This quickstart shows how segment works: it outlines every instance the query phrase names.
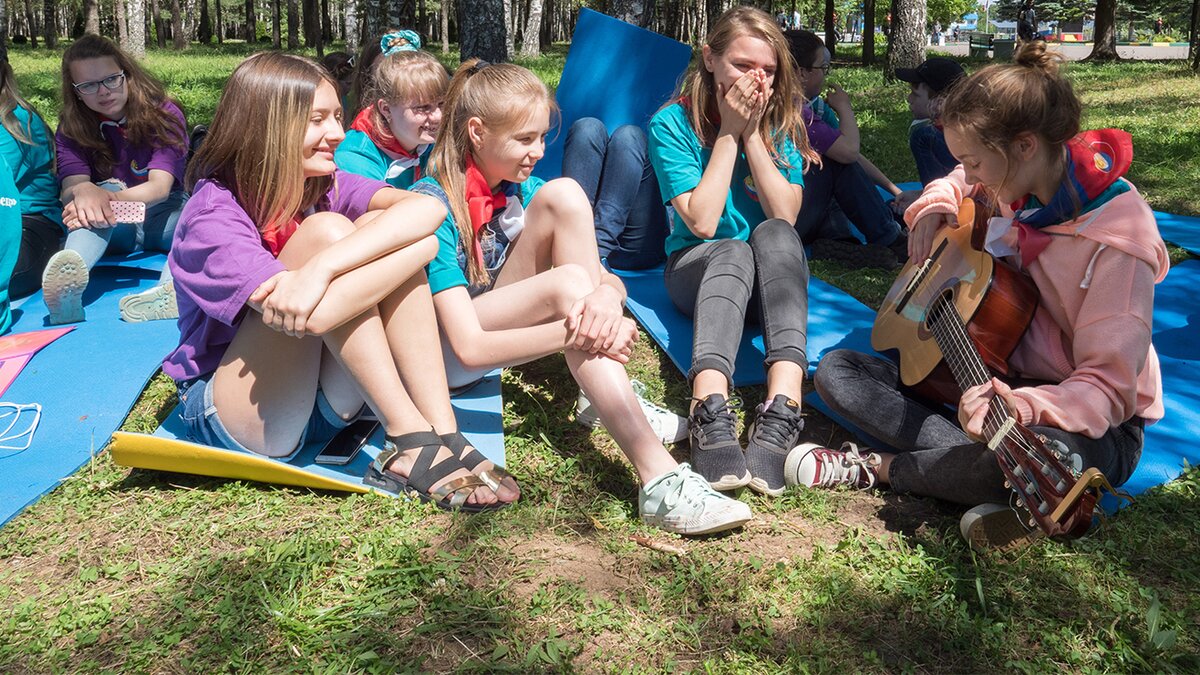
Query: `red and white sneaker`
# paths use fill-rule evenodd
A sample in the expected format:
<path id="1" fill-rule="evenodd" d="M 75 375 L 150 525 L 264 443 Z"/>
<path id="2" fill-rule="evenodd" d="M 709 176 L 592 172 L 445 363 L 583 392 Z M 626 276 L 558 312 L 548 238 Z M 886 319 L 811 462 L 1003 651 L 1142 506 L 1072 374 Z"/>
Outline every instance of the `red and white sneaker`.
<path id="1" fill-rule="evenodd" d="M 863 490 L 876 485 L 881 458 L 877 453 L 863 454 L 855 444 L 846 442 L 839 451 L 810 443 L 802 444 L 791 450 L 785 462 L 784 473 L 786 485 L 813 488 L 833 488 L 843 484 Z"/>

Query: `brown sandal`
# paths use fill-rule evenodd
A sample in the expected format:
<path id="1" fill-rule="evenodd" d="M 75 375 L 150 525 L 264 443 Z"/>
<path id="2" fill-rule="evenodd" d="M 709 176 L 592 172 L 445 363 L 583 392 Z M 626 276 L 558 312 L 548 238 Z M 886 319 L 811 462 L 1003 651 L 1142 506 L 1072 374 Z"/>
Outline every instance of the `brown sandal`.
<path id="1" fill-rule="evenodd" d="M 515 477 L 504 469 L 494 464 L 491 469 L 481 470 L 476 470 L 479 465 L 490 460 L 474 447 L 468 439 L 459 431 L 440 435 L 441 442 L 452 451 L 462 464 L 494 491 L 498 491 L 505 479 L 511 479 L 516 484 Z M 465 451 L 470 448 L 469 452 Z"/>
<path id="2" fill-rule="evenodd" d="M 363 479 L 364 484 L 396 494 L 406 494 L 431 503 L 444 510 L 457 510 L 472 513 L 495 510 L 506 507 L 507 503 L 499 501 L 491 504 L 468 504 L 467 500 L 474 490 L 488 485 L 485 481 L 474 475 L 456 478 L 434 488 L 436 484 L 457 471 L 466 468 L 455 454 L 434 465 L 439 450 L 447 444 L 431 429 L 426 432 L 417 432 L 386 438 L 384 448 L 372 463 Z M 408 478 L 404 478 L 386 471 L 388 467 L 404 452 L 416 448 L 421 448 Z"/>

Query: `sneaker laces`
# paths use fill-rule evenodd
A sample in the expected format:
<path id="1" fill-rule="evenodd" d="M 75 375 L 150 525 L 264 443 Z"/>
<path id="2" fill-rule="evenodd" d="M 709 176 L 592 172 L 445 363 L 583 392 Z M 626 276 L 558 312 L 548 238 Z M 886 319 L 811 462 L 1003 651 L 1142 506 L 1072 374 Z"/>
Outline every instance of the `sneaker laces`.
<path id="1" fill-rule="evenodd" d="M 668 511 L 674 510 L 681 501 L 696 510 L 702 515 L 705 510 L 705 496 L 713 496 L 724 497 L 712 489 L 707 481 L 698 474 L 691 470 L 689 465 L 684 462 L 674 474 L 666 477 L 664 481 L 663 488 L 666 493 L 662 503 L 667 507 Z"/>
<path id="2" fill-rule="evenodd" d="M 877 453 L 870 453 L 864 456 L 855 444 L 846 441 L 838 451 L 826 448 L 815 450 L 814 454 L 819 466 L 818 476 L 820 476 L 819 487 L 833 487 L 839 484 L 848 484 L 864 489 L 873 488 L 877 479 L 876 471 L 881 459 Z"/>
<path id="3" fill-rule="evenodd" d="M 789 450 L 794 437 L 803 427 L 803 419 L 796 413 L 779 411 L 770 406 L 766 406 L 759 413 L 754 428 L 755 436 L 766 440 L 771 445 Z"/>
<path id="4" fill-rule="evenodd" d="M 706 440 L 737 440 L 737 418 L 733 408 L 741 406 L 740 398 L 730 397 L 714 409 L 709 407 L 702 399 L 692 399 L 699 402 L 693 411 L 692 416 L 698 425 L 702 427 Z"/>

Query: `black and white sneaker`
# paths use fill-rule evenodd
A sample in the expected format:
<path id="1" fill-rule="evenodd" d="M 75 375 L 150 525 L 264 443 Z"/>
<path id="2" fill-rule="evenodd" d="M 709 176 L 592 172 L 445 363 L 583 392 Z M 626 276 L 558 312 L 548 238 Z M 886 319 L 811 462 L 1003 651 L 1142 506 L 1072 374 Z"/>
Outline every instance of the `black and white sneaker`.
<path id="1" fill-rule="evenodd" d="M 785 395 L 778 394 L 768 404 L 760 404 L 756 410 L 757 416 L 750 428 L 746 456 L 747 464 L 752 476 L 749 487 L 759 493 L 774 496 L 781 495 L 785 490 L 784 467 L 788 453 L 796 446 L 804 423 L 798 402 Z"/>
<path id="2" fill-rule="evenodd" d="M 691 465 L 696 473 L 700 474 L 715 490 L 733 490 L 747 485 L 751 479 L 744 453 L 737 436 L 737 417 L 726 398 L 718 394 L 712 394 L 697 404 L 688 420 L 688 429 L 691 446 Z"/>

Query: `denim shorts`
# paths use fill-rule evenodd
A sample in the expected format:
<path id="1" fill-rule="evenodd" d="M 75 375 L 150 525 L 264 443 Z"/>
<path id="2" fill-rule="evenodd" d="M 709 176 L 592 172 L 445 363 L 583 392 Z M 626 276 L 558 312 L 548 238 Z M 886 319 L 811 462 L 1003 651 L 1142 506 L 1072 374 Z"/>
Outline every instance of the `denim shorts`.
<path id="1" fill-rule="evenodd" d="M 239 443 L 228 431 L 220 419 L 213 397 L 213 389 L 211 385 L 212 373 L 182 382 L 177 385 L 180 401 L 182 405 L 181 416 L 185 426 L 187 440 L 207 446 L 258 454 Z M 296 448 L 288 455 L 277 459 L 289 459 L 307 444 L 327 441 L 355 420 L 344 420 L 335 412 L 322 392 L 318 389 L 312 412 Z"/>

